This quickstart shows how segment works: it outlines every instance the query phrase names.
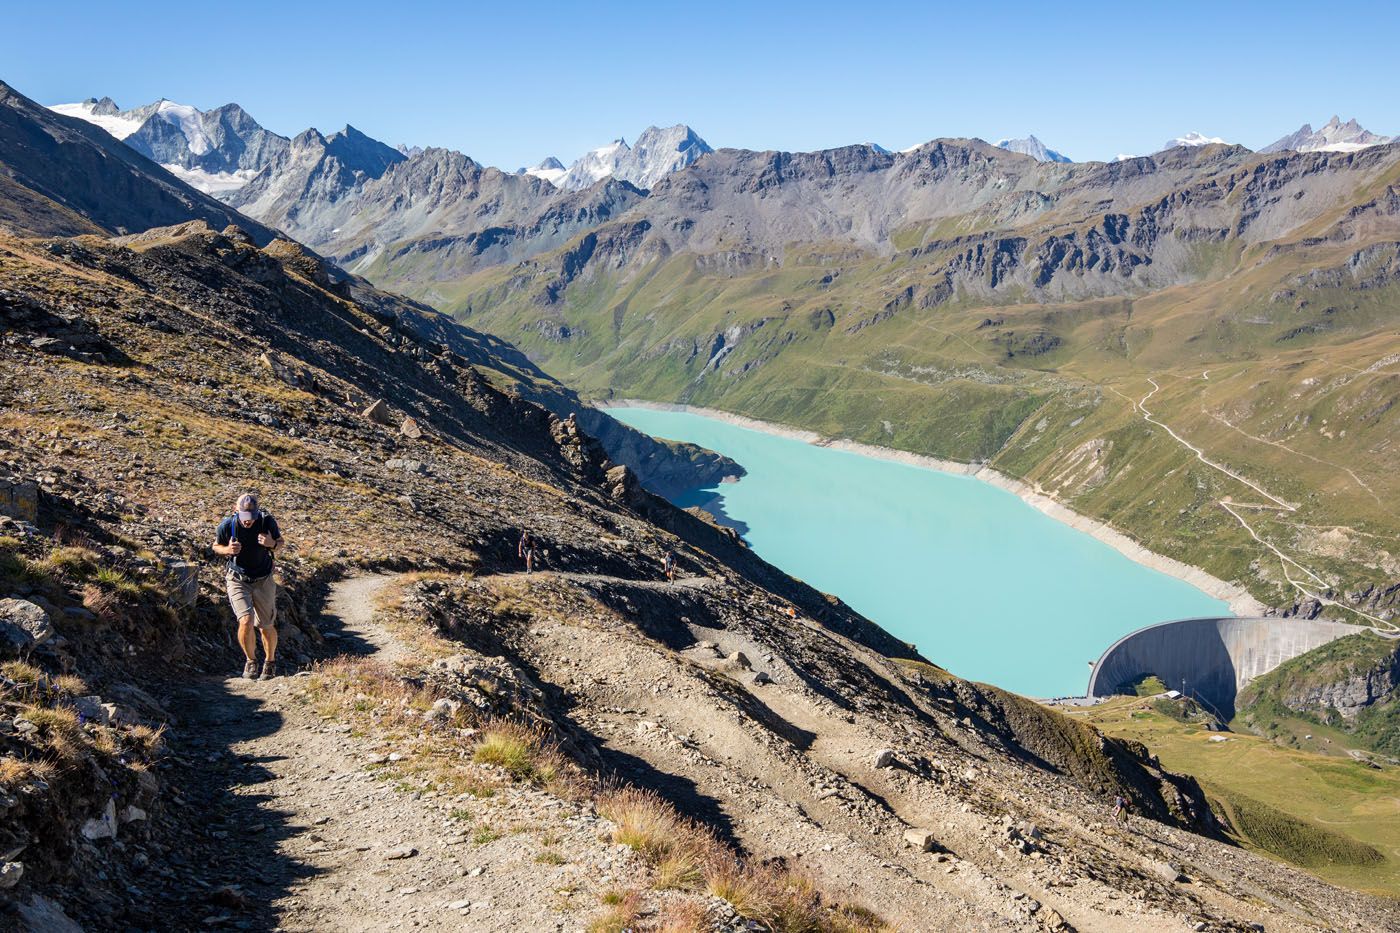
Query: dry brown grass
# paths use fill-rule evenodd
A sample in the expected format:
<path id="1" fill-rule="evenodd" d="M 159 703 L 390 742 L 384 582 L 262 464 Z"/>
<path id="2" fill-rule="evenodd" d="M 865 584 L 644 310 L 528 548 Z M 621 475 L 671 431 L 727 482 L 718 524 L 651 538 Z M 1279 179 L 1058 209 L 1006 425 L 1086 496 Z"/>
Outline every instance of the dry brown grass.
<path id="1" fill-rule="evenodd" d="M 66 674 L 53 678 L 52 685 L 60 694 L 70 697 L 84 696 L 89 695 L 89 688 L 86 682 L 80 677 L 70 674 Z"/>
<path id="2" fill-rule="evenodd" d="M 82 605 L 105 623 L 111 621 L 117 613 L 121 601 L 119 596 L 113 591 L 105 589 L 93 583 L 85 584 L 82 590 Z"/>
<path id="3" fill-rule="evenodd" d="M 70 708 L 58 707 L 27 706 L 23 709 L 20 715 L 36 725 L 45 736 L 59 735 L 73 737 L 83 734 L 78 714 Z"/>
<path id="4" fill-rule="evenodd" d="M 16 786 L 28 778 L 30 771 L 29 764 L 16 758 L 4 757 L 0 759 L 0 788 L 8 788 Z"/>
<path id="5" fill-rule="evenodd" d="M 21 686 L 38 686 L 43 677 L 43 672 L 33 664 L 29 664 L 24 661 L 8 661 L 0 666 L 0 674 Z"/>
<path id="6" fill-rule="evenodd" d="M 472 751 L 472 762 L 503 768 L 514 780 L 531 782 L 564 799 L 577 800 L 586 795 L 591 786 L 586 777 L 545 735 L 539 728 L 511 720 L 493 720 L 482 727 Z"/>
<path id="7" fill-rule="evenodd" d="M 0 787 L 7 788 L 16 787 L 30 780 L 52 782 L 58 774 L 58 766 L 50 760 L 21 760 L 10 757 L 0 758 Z"/>
<path id="8" fill-rule="evenodd" d="M 52 549 L 42 562 L 43 568 L 54 576 L 68 583 L 76 583 L 85 581 L 97 571 L 101 557 L 94 550 L 84 546 L 59 546 Z"/>
<path id="9" fill-rule="evenodd" d="M 707 910 L 704 904 L 698 901 L 689 899 L 671 899 L 665 904 L 660 917 L 660 933 L 705 933 L 711 929 Z"/>
<path id="10" fill-rule="evenodd" d="M 391 725 L 413 722 L 421 723 L 421 714 L 429 709 L 437 697 L 428 688 L 408 683 L 382 663 L 372 659 L 338 658 L 316 666 L 308 680 L 306 690 L 318 713 L 328 720 L 378 711 L 380 721 L 388 720 Z M 414 715 L 404 715 L 411 710 Z"/>
<path id="11" fill-rule="evenodd" d="M 708 830 L 699 824 L 679 816 L 671 805 L 654 793 L 633 788 L 624 788 L 603 794 L 596 803 L 599 813 L 616 824 L 612 839 L 637 851 L 653 870 L 653 887 L 662 890 L 697 890 L 703 885 L 709 872 L 731 859 L 725 849 Z"/>
<path id="12" fill-rule="evenodd" d="M 659 890 L 694 890 L 703 881 L 705 866 L 694 852 L 683 851 L 670 854 L 655 864 L 653 886 Z"/>
<path id="13" fill-rule="evenodd" d="M 60 761 L 70 763 L 80 761 L 91 743 L 89 736 L 83 730 L 77 714 L 72 709 L 48 707 L 28 706 L 20 714 L 39 728 L 40 746 L 48 754 Z"/>
<path id="14" fill-rule="evenodd" d="M 163 750 L 164 746 L 165 725 L 154 728 L 139 724 L 132 727 L 126 732 L 126 736 L 131 746 L 147 758 L 153 758 Z"/>
<path id="15" fill-rule="evenodd" d="M 767 898 L 763 885 L 766 879 L 758 872 L 752 871 L 737 856 L 717 861 L 708 868 L 705 879 L 707 892 L 728 902 L 739 913 L 746 918 L 757 919 L 762 915 L 767 904 Z"/>
<path id="16" fill-rule="evenodd" d="M 94 750 L 108 757 L 114 757 L 120 754 L 122 750 L 122 745 L 115 730 L 107 729 L 99 729 L 90 734 L 89 743 Z"/>

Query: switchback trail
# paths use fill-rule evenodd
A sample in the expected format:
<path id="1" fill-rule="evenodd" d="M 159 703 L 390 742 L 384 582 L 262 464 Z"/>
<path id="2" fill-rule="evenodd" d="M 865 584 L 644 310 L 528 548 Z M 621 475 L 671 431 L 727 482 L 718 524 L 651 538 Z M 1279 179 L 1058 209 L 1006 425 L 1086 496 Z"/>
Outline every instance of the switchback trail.
<path id="1" fill-rule="evenodd" d="M 1283 576 L 1290 585 L 1305 597 L 1355 614 L 1366 620 L 1377 634 L 1393 638 L 1400 634 L 1399 626 L 1328 597 L 1317 588 L 1330 588 L 1332 584 L 1260 536 L 1238 510 L 1253 509 L 1289 514 L 1296 512 L 1299 507 L 1270 493 L 1261 486 L 1235 471 L 1209 458 L 1202 449 L 1190 443 L 1168 425 L 1154 417 L 1147 407 L 1147 403 L 1161 388 L 1153 378 L 1147 378 L 1153 388 L 1138 400 L 1133 400 L 1112 386 L 1107 387 L 1127 400 L 1145 421 L 1162 429 L 1174 440 L 1191 452 L 1203 464 L 1242 484 L 1269 501 L 1265 503 L 1236 502 L 1228 496 L 1216 502 L 1236 520 L 1255 541 L 1279 558 Z M 1300 582 L 1289 573 L 1290 565 L 1309 577 L 1314 583 Z M 1239 431 L 1233 424 L 1225 423 Z"/>
<path id="2" fill-rule="evenodd" d="M 161 773 L 162 783 L 173 784 L 169 852 L 148 875 L 155 916 L 181 928 L 379 931 L 390 929 L 528 929 L 530 900 L 509 876 L 476 864 L 462 826 L 447 818 L 453 799 L 430 792 L 405 792 L 376 777 L 373 765 L 390 751 L 352 734 L 349 726 L 325 722 L 302 696 L 306 676 L 288 676 L 261 683 L 232 676 L 203 678 L 171 697 L 182 720 L 169 737 L 173 767 Z M 334 583 L 320 624 L 347 653 L 393 660 L 404 650 L 374 618 L 374 598 L 391 577 L 363 575 Z"/>

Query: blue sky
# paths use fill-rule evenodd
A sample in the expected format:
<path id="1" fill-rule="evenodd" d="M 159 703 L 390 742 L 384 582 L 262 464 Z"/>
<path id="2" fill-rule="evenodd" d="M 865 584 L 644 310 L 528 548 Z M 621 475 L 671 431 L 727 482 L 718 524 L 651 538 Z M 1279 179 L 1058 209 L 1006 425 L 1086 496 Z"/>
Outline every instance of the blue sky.
<path id="1" fill-rule="evenodd" d="M 552 154 L 566 161 L 621 134 L 630 139 L 647 124 L 689 123 L 714 146 L 802 150 L 873 141 L 897 150 L 939 136 L 1016 137 L 1030 133 L 1079 160 L 1154 151 L 1168 138 L 1194 130 L 1258 148 L 1309 121 L 1318 127 L 1335 112 L 1383 134 L 1400 134 L 1400 69 L 1393 43 L 1400 32 L 1400 3 L 1107 3 L 1039 2 L 890 4 L 809 2 L 648 4 L 528 2 L 522 4 L 245 2 L 197 4 L 186 2 L 12 4 L 0 34 L 0 78 L 44 104 L 107 94 L 126 107 L 165 97 L 206 108 L 236 100 L 268 128 L 289 136 L 311 125 L 328 132 L 349 123 L 386 142 L 449 146 L 490 164 L 514 168 Z"/>

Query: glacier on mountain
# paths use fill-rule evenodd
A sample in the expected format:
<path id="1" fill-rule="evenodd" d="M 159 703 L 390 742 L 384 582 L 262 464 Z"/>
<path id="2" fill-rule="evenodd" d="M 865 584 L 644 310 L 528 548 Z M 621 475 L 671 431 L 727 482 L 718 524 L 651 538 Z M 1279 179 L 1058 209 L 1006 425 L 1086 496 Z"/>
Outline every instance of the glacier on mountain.
<path id="1" fill-rule="evenodd" d="M 79 103 L 53 105 L 49 109 L 62 115 L 83 120 L 99 127 L 117 139 L 124 139 L 136 131 L 152 113 L 153 105 L 126 111 L 121 111 L 110 97 L 105 97 L 100 101 L 95 98 L 90 98 Z"/>

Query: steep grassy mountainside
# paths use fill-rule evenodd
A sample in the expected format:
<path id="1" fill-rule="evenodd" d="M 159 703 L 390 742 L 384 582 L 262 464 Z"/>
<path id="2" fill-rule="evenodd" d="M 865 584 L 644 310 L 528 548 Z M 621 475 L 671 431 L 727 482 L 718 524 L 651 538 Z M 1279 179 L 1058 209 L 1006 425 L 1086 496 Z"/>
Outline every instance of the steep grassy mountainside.
<path id="1" fill-rule="evenodd" d="M 495 384 L 515 364 L 484 354 L 476 363 L 377 310 L 388 298 L 342 281 L 304 249 L 192 224 L 127 238 L 0 239 L 0 297 L 7 364 L 0 373 L 0 432 L 8 495 L 0 594 L 42 612 L 52 631 L 25 628 L 28 669 L 6 668 L 0 702 L 19 709 L 1 738 L 7 905 L 147 928 L 181 916 L 216 923 L 331 925 L 395 909 L 429 927 L 521 928 L 523 909 L 570 926 L 688 910 L 685 929 L 732 929 L 746 913 L 777 929 L 873 929 L 876 912 L 896 928 L 1230 930 L 1265 921 L 1274 929 L 1373 928 L 1400 922 L 1391 904 L 1334 888 L 1221 843 L 1196 782 L 1162 770 L 1141 749 L 1011 695 L 949 676 L 840 603 L 769 567 L 728 533 L 649 494 L 574 424 Z M 317 584 L 357 566 L 437 574 L 408 578 L 390 661 L 346 659 L 272 687 L 198 676 L 199 666 L 233 672 L 216 563 L 197 571 L 208 585 L 173 596 L 179 558 L 196 565 L 235 492 L 254 486 L 287 534 L 283 573 L 289 596 L 313 604 Z M 69 693 L 85 692 L 139 709 L 143 722 L 169 724 L 150 761 L 126 756 L 116 793 L 109 821 L 98 773 L 141 737 L 124 724 L 109 735 L 79 717 Z M 385 636 L 341 633 L 312 608 L 292 613 L 287 660 L 375 650 Z M 1129 795 L 1145 818 L 1132 833 L 1104 826 L 1112 794 Z M 523 527 L 543 539 L 544 570 L 522 575 L 514 544 Z M 462 821 L 462 835 L 400 848 L 383 840 Z M 393 820 L 374 841 L 353 847 L 342 834 L 375 817 Z M 682 581 L 664 583 L 657 558 L 668 547 L 678 554 Z M 55 770 L 39 764 L 57 741 L 70 743 Z M 616 798 L 607 780 L 660 796 Z M 309 793 L 326 805 L 293 819 Z M 393 893 L 360 893 L 392 876 Z"/>
<path id="2" fill-rule="evenodd" d="M 1292 659 L 1248 684 L 1240 693 L 1237 721 L 1266 736 L 1299 744 L 1299 734 L 1320 732 L 1319 726 L 1338 731 L 1352 744 L 1400 760 L 1400 641 L 1365 633 L 1343 638 Z"/>
<path id="3" fill-rule="evenodd" d="M 1223 825 L 1243 845 L 1306 868 L 1333 882 L 1395 896 L 1400 889 L 1400 856 L 1393 843 L 1400 831 L 1400 815 L 1392 804 L 1400 790 L 1400 771 L 1392 766 L 1379 767 L 1346 755 L 1341 736 L 1330 730 L 1309 730 L 1308 739 L 1288 748 L 1245 731 L 1227 732 L 1193 718 L 1186 709 L 1190 702 L 1159 697 L 1117 698 L 1099 706 L 1066 713 L 1120 738 L 1143 743 L 1168 766 L 1197 775 Z"/>
<path id="4" fill-rule="evenodd" d="M 362 270 L 374 281 L 421 297 L 517 344 L 561 380 L 593 398 L 626 397 L 704 405 L 887 447 L 989 464 L 1129 533 L 1157 552 L 1193 563 L 1288 611 L 1358 619 L 1333 601 L 1381 618 L 1398 611 L 1400 488 L 1392 469 L 1400 408 L 1400 145 L 1348 153 L 1254 154 L 1234 146 L 1180 149 L 1116 164 L 1050 165 L 971 141 L 941 140 L 908 154 L 889 155 L 864 147 L 805 154 L 717 151 L 659 183 L 644 201 L 551 254 L 474 272 L 434 258 L 430 248 L 385 252 Z"/>

